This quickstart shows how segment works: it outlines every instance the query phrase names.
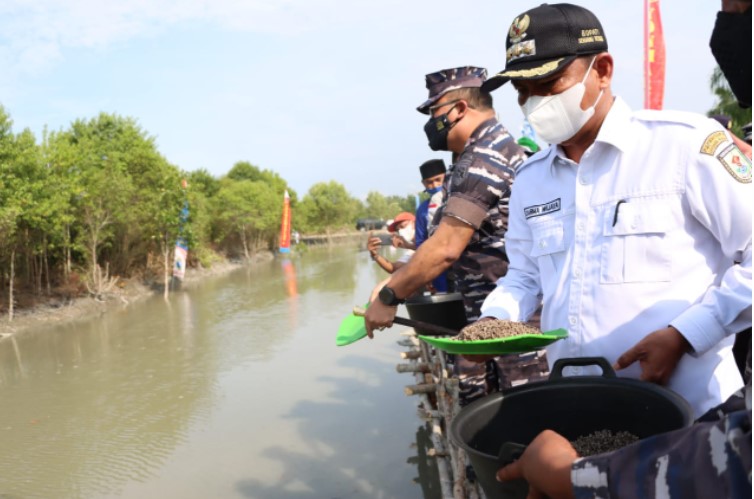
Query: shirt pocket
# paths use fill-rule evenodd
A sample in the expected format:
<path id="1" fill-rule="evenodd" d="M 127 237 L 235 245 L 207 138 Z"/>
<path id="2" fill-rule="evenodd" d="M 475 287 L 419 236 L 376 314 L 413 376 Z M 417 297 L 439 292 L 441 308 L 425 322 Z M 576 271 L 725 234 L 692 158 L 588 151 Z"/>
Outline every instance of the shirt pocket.
<path id="1" fill-rule="evenodd" d="M 667 235 L 673 224 L 670 207 L 660 203 L 633 202 L 624 202 L 615 207 L 615 211 L 607 210 L 604 215 L 603 226 L 603 241 L 601 252 L 600 282 L 604 284 L 618 283 L 667 282 L 671 280 L 672 261 Z"/>
<path id="2" fill-rule="evenodd" d="M 558 278 L 558 262 L 562 262 L 566 248 L 566 242 L 564 226 L 564 221 L 560 219 L 553 220 L 541 221 L 531 225 L 532 235 L 532 246 L 530 254 L 531 258 L 537 261 L 543 293 L 546 295 L 555 288 Z"/>

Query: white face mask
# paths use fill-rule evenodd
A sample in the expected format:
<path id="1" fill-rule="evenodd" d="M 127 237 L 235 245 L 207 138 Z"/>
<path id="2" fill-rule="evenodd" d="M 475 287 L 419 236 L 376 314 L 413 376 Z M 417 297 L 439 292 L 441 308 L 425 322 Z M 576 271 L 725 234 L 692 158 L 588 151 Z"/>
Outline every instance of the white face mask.
<path id="1" fill-rule="evenodd" d="M 400 236 L 406 241 L 409 242 L 413 242 L 415 233 L 414 225 L 410 225 L 406 227 L 401 229 L 397 231 Z"/>
<path id="2" fill-rule="evenodd" d="M 550 144 L 559 144 L 573 137 L 593 115 L 596 106 L 603 94 L 602 90 L 593 105 L 585 110 L 581 110 L 581 102 L 586 91 L 585 82 L 595 60 L 596 55 L 592 60 L 582 81 L 576 84 L 559 94 L 548 96 L 530 96 L 521 107 L 524 114 L 538 136 Z"/>

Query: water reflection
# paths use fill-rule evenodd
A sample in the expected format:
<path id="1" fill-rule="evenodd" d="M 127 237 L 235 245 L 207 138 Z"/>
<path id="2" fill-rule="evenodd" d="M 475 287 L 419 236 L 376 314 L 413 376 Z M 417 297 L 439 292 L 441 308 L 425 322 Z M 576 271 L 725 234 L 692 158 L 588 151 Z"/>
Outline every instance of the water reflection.
<path id="1" fill-rule="evenodd" d="M 354 495 L 389 498 L 419 497 L 419 486 L 411 482 L 417 468 L 409 461 L 416 425 L 414 402 L 404 396 L 401 388 L 409 379 L 395 372 L 397 332 L 387 333 L 380 340 L 359 342 L 342 349 L 333 346 L 339 322 L 383 275 L 364 254 L 349 249 L 292 256 L 289 264 L 275 260 L 206 281 L 199 287 L 172 294 L 167 304 L 160 296 L 83 321 L 0 340 L 0 400 L 4 401 L 0 423 L 0 497 L 97 497 L 140 498 L 144 497 L 219 498 L 345 497 Z"/>
<path id="2" fill-rule="evenodd" d="M 20 493 L 33 483 L 37 497 L 58 497 L 73 486 L 84 497 L 112 489 L 119 482 L 145 479 L 163 462 L 182 439 L 186 428 L 204 415 L 211 398 L 211 378 L 206 375 L 211 363 L 198 361 L 197 349 L 212 349 L 205 341 L 185 332 L 169 313 L 162 321 L 133 319 L 129 324 L 129 334 L 124 334 L 122 321 L 115 315 L 106 315 L 99 320 L 28 335 L 0 344 L 3 414 L 0 442 L 1 493 Z M 16 362 L 7 362 L 11 354 Z"/>
<path id="3" fill-rule="evenodd" d="M 372 497 L 376 498 L 403 497 L 397 491 L 406 490 L 408 469 L 397 456 L 386 456 L 378 450 L 387 446 L 395 449 L 408 448 L 410 443 L 401 432 L 392 432 L 390 427 L 401 428 L 405 423 L 405 413 L 390 410 L 383 385 L 372 378 L 374 374 L 394 367 L 390 364 L 367 356 L 355 355 L 339 359 L 339 366 L 355 373 L 347 379 L 331 376 L 320 377 L 317 381 L 326 383 L 330 388 L 326 400 L 305 400 L 297 402 L 284 418 L 295 422 L 302 447 L 292 451 L 288 445 L 273 445 L 262 450 L 264 456 L 279 463 L 283 470 L 272 483 L 259 479 L 241 480 L 236 488 L 244 497 L 272 499 L 314 499 L 344 497 Z M 378 424 L 370 417 L 376 413 L 381 415 Z M 418 497 L 417 491 L 406 497 Z"/>
<path id="4" fill-rule="evenodd" d="M 439 475 L 437 465 L 434 457 L 428 456 L 428 450 L 434 448 L 431 439 L 431 429 L 428 423 L 418 427 L 416 433 L 416 455 L 409 458 L 406 462 L 416 465 L 418 476 L 414 478 L 414 482 L 420 485 L 422 489 L 422 497 L 425 499 L 442 499 L 442 492 L 440 486 Z"/>

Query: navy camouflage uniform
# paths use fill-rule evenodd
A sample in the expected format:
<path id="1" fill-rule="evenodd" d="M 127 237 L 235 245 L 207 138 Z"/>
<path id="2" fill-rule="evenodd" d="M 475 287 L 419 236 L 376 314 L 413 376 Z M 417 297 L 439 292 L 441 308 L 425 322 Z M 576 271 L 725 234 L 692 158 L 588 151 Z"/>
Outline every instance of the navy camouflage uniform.
<path id="1" fill-rule="evenodd" d="M 633 499 L 667 498 L 671 499 L 750 498 L 752 493 L 751 474 L 752 457 L 751 408 L 751 385 L 747 385 L 714 410 L 710 411 L 691 427 L 654 436 L 613 452 L 580 459 L 573 464 L 571 474 L 574 496 L 578 499 L 610 498 Z"/>
<path id="2" fill-rule="evenodd" d="M 449 284 L 463 295 L 467 319 L 470 323 L 479 319 L 481 305 L 488 294 L 495 288 L 497 280 L 507 272 L 508 262 L 505 250 L 504 233 L 507 228 L 508 204 L 516 168 L 527 159 L 525 152 L 500 122 L 493 118 L 481 124 L 471 135 L 464 150 L 449 170 L 444 187 L 445 195 L 430 228 L 430 235 L 434 232 L 444 216 L 450 216 L 465 222 L 476 229 L 466 249 L 448 271 Z M 502 356 L 496 361 L 489 361 L 484 365 L 473 363 L 459 357 L 455 358 L 455 369 L 460 379 L 462 406 L 487 393 L 528 381 L 544 379 L 549 371 L 544 351 Z"/>

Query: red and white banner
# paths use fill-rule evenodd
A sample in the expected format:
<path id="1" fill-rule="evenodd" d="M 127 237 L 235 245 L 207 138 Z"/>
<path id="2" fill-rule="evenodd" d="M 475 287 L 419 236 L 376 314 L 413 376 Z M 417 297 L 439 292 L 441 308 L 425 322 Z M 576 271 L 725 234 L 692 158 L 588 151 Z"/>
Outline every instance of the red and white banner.
<path id="1" fill-rule="evenodd" d="M 644 9 L 644 93 L 644 108 L 649 109 L 662 109 L 663 105 L 665 70 L 665 47 L 660 12 L 659 0 L 645 0 Z"/>

